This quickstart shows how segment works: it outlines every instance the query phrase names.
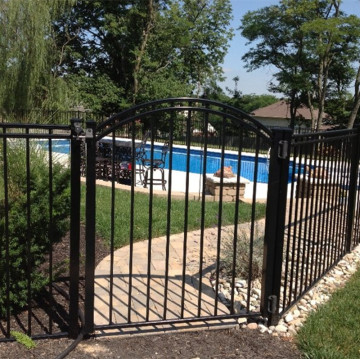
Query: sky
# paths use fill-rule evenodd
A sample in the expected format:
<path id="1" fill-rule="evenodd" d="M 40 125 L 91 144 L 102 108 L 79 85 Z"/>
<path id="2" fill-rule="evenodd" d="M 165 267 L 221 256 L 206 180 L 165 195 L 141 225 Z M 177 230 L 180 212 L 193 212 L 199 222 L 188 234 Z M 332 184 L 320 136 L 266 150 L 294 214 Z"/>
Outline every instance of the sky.
<path id="1" fill-rule="evenodd" d="M 249 72 L 244 68 L 245 63 L 241 59 L 241 58 L 251 46 L 246 46 L 246 39 L 242 37 L 239 30 L 235 30 L 241 25 L 241 19 L 246 12 L 257 10 L 263 7 L 278 4 L 279 0 L 231 0 L 233 11 L 233 18 L 231 26 L 234 28 L 235 35 L 230 43 L 230 47 L 224 61 L 223 68 L 226 81 L 220 84 L 223 89 L 229 88 L 234 90 L 234 81 L 232 80 L 235 76 L 239 76 L 238 90 L 245 94 L 249 94 L 253 93 L 258 94 L 267 94 L 271 93 L 267 89 L 268 85 L 271 80 L 273 71 L 271 67 L 265 67 L 255 71 Z M 360 0 L 343 0 L 341 8 L 347 14 L 354 14 L 360 17 Z"/>

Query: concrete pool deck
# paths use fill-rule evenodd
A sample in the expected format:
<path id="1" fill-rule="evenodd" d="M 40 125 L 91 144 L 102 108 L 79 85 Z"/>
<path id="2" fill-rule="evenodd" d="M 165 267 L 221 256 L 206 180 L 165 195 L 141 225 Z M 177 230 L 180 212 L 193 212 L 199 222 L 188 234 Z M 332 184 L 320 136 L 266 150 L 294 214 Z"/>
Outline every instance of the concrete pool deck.
<path id="1" fill-rule="evenodd" d="M 186 173 L 179 171 L 173 171 L 171 188 L 172 190 L 172 197 L 184 198 L 186 187 Z M 202 184 L 203 176 L 199 174 L 189 173 L 189 199 L 199 200 L 202 195 Z M 257 183 L 256 194 L 256 200 L 262 201 L 266 199 L 268 185 L 265 183 Z M 253 189 L 254 185 L 253 182 L 246 183 L 244 197 L 240 199 L 247 202 L 252 201 L 253 195 Z M 154 184 L 153 186 L 154 194 L 163 196 L 167 196 L 168 190 L 168 182 L 166 183 L 166 191 L 161 190 L 161 184 Z M 137 173 L 135 192 L 149 193 L 151 187 L 145 188 L 140 183 L 139 185 L 140 180 L 139 176 Z M 131 191 L 131 186 L 115 182 L 115 188 Z M 112 180 L 101 180 L 97 179 L 97 184 L 107 186 L 112 186 Z M 165 179 L 168 181 L 169 170 L 165 170 Z M 207 200 L 214 200 L 213 196 L 206 196 Z M 154 172 L 154 177 L 161 174 L 159 172 Z M 83 182 L 87 181 L 83 176 L 82 181 Z"/>

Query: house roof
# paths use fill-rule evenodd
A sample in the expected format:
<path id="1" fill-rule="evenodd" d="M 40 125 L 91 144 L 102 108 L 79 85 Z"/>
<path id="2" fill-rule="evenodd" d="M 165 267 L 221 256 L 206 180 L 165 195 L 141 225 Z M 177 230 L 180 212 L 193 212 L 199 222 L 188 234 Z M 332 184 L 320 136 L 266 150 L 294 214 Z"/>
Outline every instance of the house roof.
<path id="1" fill-rule="evenodd" d="M 291 118 L 290 113 L 290 105 L 286 101 L 282 100 L 271 105 L 255 110 L 250 114 L 257 117 L 272 118 L 278 118 L 289 119 Z M 297 109 L 296 115 L 305 119 L 306 120 L 311 120 L 310 109 L 304 105 Z M 318 110 L 314 108 L 314 117 L 316 118 L 318 115 Z M 324 117 L 328 115 L 326 113 Z"/>

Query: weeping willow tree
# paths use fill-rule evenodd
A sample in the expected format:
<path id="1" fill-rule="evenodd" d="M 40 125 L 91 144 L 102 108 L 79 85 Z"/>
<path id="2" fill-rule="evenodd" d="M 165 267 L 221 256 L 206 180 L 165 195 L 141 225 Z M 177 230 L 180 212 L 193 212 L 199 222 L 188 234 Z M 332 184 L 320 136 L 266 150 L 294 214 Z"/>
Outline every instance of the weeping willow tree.
<path id="1" fill-rule="evenodd" d="M 0 0 L 0 29 L 1 33 L 0 42 L 0 110 L 7 113 L 16 110 L 26 110 L 34 108 L 62 108 L 66 106 L 66 85 L 62 78 L 57 75 L 57 68 L 61 62 L 62 46 L 56 44 L 52 23 L 73 4 L 73 0 Z"/>

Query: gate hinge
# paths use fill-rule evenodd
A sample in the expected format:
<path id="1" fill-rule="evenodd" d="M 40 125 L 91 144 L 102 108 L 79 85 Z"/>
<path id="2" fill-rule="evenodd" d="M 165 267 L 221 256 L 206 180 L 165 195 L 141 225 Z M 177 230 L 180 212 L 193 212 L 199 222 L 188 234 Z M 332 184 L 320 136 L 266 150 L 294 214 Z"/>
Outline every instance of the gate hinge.
<path id="1" fill-rule="evenodd" d="M 268 313 L 275 314 L 277 310 L 277 296 L 275 295 L 270 295 L 268 298 L 268 307 L 267 309 Z"/>
<path id="2" fill-rule="evenodd" d="M 279 142 L 278 153 L 278 157 L 282 159 L 286 159 L 288 156 L 289 145 L 288 141 L 284 140 L 280 140 Z"/>

